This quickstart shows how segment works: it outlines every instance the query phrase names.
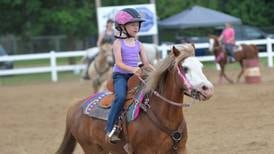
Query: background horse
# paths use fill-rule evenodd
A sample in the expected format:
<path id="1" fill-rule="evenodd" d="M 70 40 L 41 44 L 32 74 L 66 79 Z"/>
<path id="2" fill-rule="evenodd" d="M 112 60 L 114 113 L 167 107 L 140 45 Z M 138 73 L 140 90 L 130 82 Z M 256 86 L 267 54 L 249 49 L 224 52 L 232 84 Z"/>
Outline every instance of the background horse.
<path id="1" fill-rule="evenodd" d="M 99 47 L 99 51 L 97 56 L 95 58 L 91 63 L 88 68 L 88 74 L 90 81 L 91 79 L 93 90 L 96 92 L 102 89 L 106 80 L 110 78 L 112 73 L 112 67 L 114 63 L 114 60 L 112 50 L 112 44 L 105 43 L 107 44 L 104 44 Z"/>
<path id="2" fill-rule="evenodd" d="M 172 50 L 168 57 L 156 65 L 156 70 L 152 72 L 149 75 L 146 81 L 144 92 L 148 104 L 146 104 L 147 108 L 141 112 L 138 118 L 126 125 L 126 139 L 117 144 L 111 144 L 105 141 L 105 134 L 104 129 L 106 125 L 106 121 L 88 117 L 82 114 L 81 106 L 85 100 L 79 102 L 70 107 L 67 116 L 65 136 L 57 153 L 62 154 L 70 154 L 74 149 L 76 141 L 80 144 L 86 154 L 98 154 L 102 153 L 106 154 L 110 153 L 115 154 L 120 154 L 127 153 L 123 147 L 127 144 L 127 148 L 128 153 L 144 154 L 153 153 L 162 153 L 164 154 L 177 152 L 182 154 L 186 154 L 187 128 L 183 112 L 183 95 L 184 93 L 196 99 L 204 101 L 210 98 L 213 94 L 213 86 L 204 75 L 202 71 L 202 65 L 196 57 L 193 57 L 194 53 L 193 45 L 187 44 L 177 45 L 171 49 Z"/>
<path id="3" fill-rule="evenodd" d="M 159 55 L 160 53 L 156 45 L 154 44 L 146 43 L 142 43 L 144 47 L 144 50 L 148 59 L 151 64 L 156 64 L 160 58 L 159 59 L 160 55 Z"/>
<path id="4" fill-rule="evenodd" d="M 225 67 L 228 62 L 227 57 L 228 57 L 227 52 L 225 52 L 223 45 L 218 41 L 218 37 L 213 35 L 211 36 L 209 36 L 209 51 L 213 51 L 215 58 L 216 64 L 217 62 L 220 66 L 220 72 L 219 76 L 218 83 L 222 83 L 224 78 L 225 79 L 230 83 L 233 83 L 233 80 L 228 77 L 225 72 Z M 242 44 L 240 45 L 235 47 L 233 51 L 235 60 L 240 63 L 241 70 L 237 77 L 236 81 L 239 82 L 242 75 L 243 75 L 244 69 L 243 62 L 245 59 L 249 59 L 258 58 L 258 50 L 256 46 L 257 45 L 250 45 Z"/>

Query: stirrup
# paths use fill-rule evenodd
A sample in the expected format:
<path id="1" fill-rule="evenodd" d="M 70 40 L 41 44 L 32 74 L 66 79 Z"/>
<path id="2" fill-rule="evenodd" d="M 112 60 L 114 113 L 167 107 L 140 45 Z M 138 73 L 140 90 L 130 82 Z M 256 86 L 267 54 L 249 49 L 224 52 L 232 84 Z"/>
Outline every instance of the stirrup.
<path id="1" fill-rule="evenodd" d="M 113 144 L 119 143 L 121 140 L 119 137 L 119 130 L 117 129 L 120 129 L 116 126 L 114 126 L 111 132 L 107 133 L 106 136 L 106 141 Z"/>

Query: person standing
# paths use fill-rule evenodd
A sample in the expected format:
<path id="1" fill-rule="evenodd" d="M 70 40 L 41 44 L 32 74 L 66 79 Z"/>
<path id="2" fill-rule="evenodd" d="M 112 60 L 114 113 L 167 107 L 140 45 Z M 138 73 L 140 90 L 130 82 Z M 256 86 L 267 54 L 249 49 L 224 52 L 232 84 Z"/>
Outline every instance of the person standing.
<path id="1" fill-rule="evenodd" d="M 120 139 L 117 133 L 118 128 L 116 124 L 118 123 L 119 116 L 124 104 L 126 98 L 127 92 L 127 82 L 130 77 L 135 74 L 135 75 L 140 76 L 141 74 L 141 70 L 138 66 L 139 58 L 144 66 L 154 68 L 149 62 L 144 52 L 144 48 L 141 42 L 137 39 L 137 35 L 140 29 L 142 22 L 146 21 L 142 17 L 135 9 L 131 8 L 126 8 L 119 11 L 118 12 L 115 17 L 115 27 L 119 33 L 116 37 L 116 39 L 113 44 L 113 49 L 115 60 L 115 64 L 113 68 L 113 74 L 112 76 L 114 85 L 114 89 L 115 97 L 112 103 L 110 111 L 108 117 L 106 128 L 106 140 L 111 143 L 116 143 L 120 141 Z"/>
<path id="2" fill-rule="evenodd" d="M 224 48 L 227 53 L 231 58 L 231 61 L 235 60 L 234 59 L 234 54 L 233 49 L 235 45 L 235 31 L 233 27 L 230 23 L 226 23 L 225 27 L 220 36 L 219 37 L 219 41 L 222 41 L 224 45 Z"/>
<path id="3" fill-rule="evenodd" d="M 113 24 L 113 20 L 112 19 L 108 19 L 106 25 L 106 29 L 101 33 L 100 33 L 97 41 L 97 45 L 98 47 L 105 43 L 107 43 L 112 44 L 115 39 L 114 34 Z"/>

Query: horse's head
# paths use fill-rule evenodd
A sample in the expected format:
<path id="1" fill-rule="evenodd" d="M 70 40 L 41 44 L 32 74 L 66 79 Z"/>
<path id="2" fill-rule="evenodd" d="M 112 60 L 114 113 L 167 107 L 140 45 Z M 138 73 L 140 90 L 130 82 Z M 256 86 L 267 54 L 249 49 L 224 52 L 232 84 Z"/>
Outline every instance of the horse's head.
<path id="1" fill-rule="evenodd" d="M 196 99 L 201 100 L 206 100 L 210 98 L 213 94 L 213 86 L 211 82 L 206 78 L 202 71 L 203 64 L 194 56 L 194 45 L 186 43 L 186 44 L 175 45 L 171 50 L 168 57 L 167 57 L 161 61 L 155 66 L 155 70 L 150 73 L 147 80 L 146 93 L 155 91 L 159 91 L 159 93 L 163 93 L 167 90 L 180 93 L 183 91 L 186 94 Z"/>
<path id="2" fill-rule="evenodd" d="M 106 43 L 104 45 L 103 43 L 100 47 L 99 55 L 100 54 L 101 54 L 105 61 L 111 66 L 113 66 L 114 62 L 114 60 L 112 52 L 112 44 Z"/>
<path id="3" fill-rule="evenodd" d="M 206 100 L 210 98 L 213 94 L 213 84 L 207 79 L 202 70 L 203 66 L 201 62 L 196 58 L 198 57 L 194 57 L 194 46 L 190 44 L 182 44 L 184 45 L 174 46 L 172 49 L 172 53 L 175 57 L 175 66 L 174 66 L 177 72 L 180 81 L 183 89 L 184 89 L 184 93 L 190 96 L 195 99 L 202 100 Z"/>
<path id="4" fill-rule="evenodd" d="M 220 44 L 217 36 L 212 35 L 210 36 L 209 37 L 209 51 L 212 52 L 216 49 L 215 48 L 220 46 Z"/>

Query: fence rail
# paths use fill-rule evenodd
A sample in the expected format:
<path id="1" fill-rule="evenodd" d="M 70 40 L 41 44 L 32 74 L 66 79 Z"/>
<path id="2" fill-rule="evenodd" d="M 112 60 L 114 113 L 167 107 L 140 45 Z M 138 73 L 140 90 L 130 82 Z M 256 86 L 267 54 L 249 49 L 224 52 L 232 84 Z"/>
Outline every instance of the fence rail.
<path id="1" fill-rule="evenodd" d="M 95 52 L 98 52 L 98 48 L 94 47 L 88 51 L 93 53 L 87 53 L 87 51 L 88 50 L 59 52 L 51 51 L 48 53 L 31 54 L 19 55 L 4 56 L 0 57 L 0 62 L 7 61 L 23 61 L 28 60 L 49 59 L 50 61 L 50 65 L 48 66 L 39 67 L 39 66 L 35 67 L 21 68 L 16 68 L 9 70 L 0 70 L 0 76 L 13 75 L 27 74 L 42 73 L 51 73 L 51 79 L 54 83 L 58 81 L 58 72 L 67 71 L 79 71 L 84 68 L 84 64 L 66 65 L 57 65 L 57 59 L 59 58 L 72 57 L 82 57 L 87 55 L 88 54 L 95 54 Z M 272 44 L 274 44 L 274 39 L 269 38 L 265 39 L 259 40 L 237 41 L 236 44 L 245 44 L 266 45 L 267 52 L 261 52 L 259 53 L 259 57 L 267 57 L 268 61 L 268 65 L 269 67 L 273 67 L 273 58 L 274 54 L 272 48 Z M 161 44 L 163 45 L 158 46 L 159 52 L 160 50 L 163 58 L 167 56 L 167 52 L 170 48 L 171 50 L 171 45 Z M 198 57 L 200 61 L 214 61 L 214 56 L 200 56 Z M 210 47 L 208 43 L 198 43 L 200 44 L 195 44 L 196 49 L 206 48 Z"/>

